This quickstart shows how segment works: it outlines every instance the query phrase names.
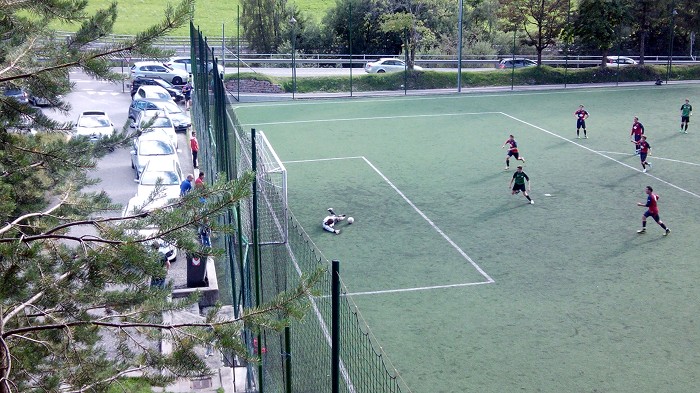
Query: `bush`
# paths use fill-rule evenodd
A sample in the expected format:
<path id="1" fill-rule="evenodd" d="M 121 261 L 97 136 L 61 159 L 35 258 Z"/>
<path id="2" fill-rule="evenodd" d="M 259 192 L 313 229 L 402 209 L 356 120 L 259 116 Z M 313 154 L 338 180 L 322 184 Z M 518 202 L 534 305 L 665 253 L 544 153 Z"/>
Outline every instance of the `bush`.
<path id="1" fill-rule="evenodd" d="M 666 67 L 662 65 L 645 65 L 641 66 L 609 67 L 603 68 L 597 67 L 568 69 L 545 66 L 521 68 L 512 72 L 508 70 L 478 71 L 462 71 L 462 88 L 477 87 L 521 85 L 551 85 L 575 84 L 655 81 L 659 78 L 666 79 Z M 457 72 L 419 71 L 409 71 L 407 75 L 402 72 L 379 74 L 353 74 L 352 87 L 353 91 L 386 91 L 403 90 L 405 83 L 408 90 L 436 89 L 446 89 L 455 88 L 457 83 Z M 297 77 L 296 86 L 298 93 L 324 92 L 350 92 L 350 77 L 344 76 L 329 76 L 327 77 Z M 700 66 L 679 65 L 673 67 L 670 77 L 674 80 L 689 80 L 700 79 Z M 292 91 L 292 77 L 277 78 L 256 74 L 241 74 L 242 79 L 266 80 L 282 86 L 287 93 Z M 237 75 L 227 74 L 226 80 L 235 80 Z"/>

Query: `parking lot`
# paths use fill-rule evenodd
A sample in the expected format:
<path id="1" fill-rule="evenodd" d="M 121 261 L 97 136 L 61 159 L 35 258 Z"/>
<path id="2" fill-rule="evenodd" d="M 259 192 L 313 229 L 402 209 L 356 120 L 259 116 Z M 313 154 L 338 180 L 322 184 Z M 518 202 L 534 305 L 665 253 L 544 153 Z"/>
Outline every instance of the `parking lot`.
<path id="1" fill-rule="evenodd" d="M 131 100 L 127 84 L 98 81 L 81 72 L 70 72 L 70 79 L 74 86 L 74 90 L 64 98 L 72 107 L 70 113 L 66 115 L 48 108 L 43 109 L 44 113 L 55 119 L 63 121 L 76 121 L 80 113 L 87 110 L 103 110 L 108 114 L 117 130 L 128 129 L 128 111 Z M 131 197 L 136 193 L 137 185 L 135 181 L 134 171 L 130 164 L 131 160 L 129 147 L 115 150 L 99 161 L 96 169 L 91 172 L 91 177 L 102 180 L 100 183 L 85 190 L 94 191 L 103 190 L 109 194 L 113 201 L 125 206 Z M 179 147 L 178 154 L 184 175 L 193 172 L 187 134 L 177 133 Z M 122 211 L 115 211 L 112 215 L 119 216 Z"/>

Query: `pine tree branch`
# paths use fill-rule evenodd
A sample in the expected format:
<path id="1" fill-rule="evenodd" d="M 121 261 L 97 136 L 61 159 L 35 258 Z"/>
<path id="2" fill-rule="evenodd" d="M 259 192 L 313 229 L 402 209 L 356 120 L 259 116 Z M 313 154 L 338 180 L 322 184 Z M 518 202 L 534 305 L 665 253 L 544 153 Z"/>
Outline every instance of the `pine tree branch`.
<path id="1" fill-rule="evenodd" d="M 204 327 L 202 328 L 228 325 L 240 322 L 246 319 L 263 316 L 271 312 L 276 311 L 284 310 L 286 304 L 289 304 L 309 294 L 309 289 L 314 282 L 305 282 L 280 303 L 271 304 L 266 307 L 255 309 L 238 318 L 215 322 L 164 324 L 140 322 L 107 322 L 103 320 L 108 318 L 112 319 L 122 317 L 119 315 L 106 316 L 96 320 L 85 320 L 35 326 L 28 326 L 2 331 L 1 337 L 4 339 L 11 336 L 32 332 L 61 329 L 83 326 L 93 326 L 108 327 L 120 329 L 133 328 L 147 328 L 165 330 L 174 330 L 189 327 Z M 3 319 L 4 324 L 21 310 L 40 297 L 44 293 L 42 291 L 23 304 L 19 306 Z M 68 273 L 64 273 L 59 279 L 65 278 Z"/>
<path id="2" fill-rule="evenodd" d="M 90 391 L 94 387 L 98 385 L 103 384 L 114 381 L 130 373 L 141 371 L 147 368 L 147 366 L 140 366 L 138 367 L 124 370 L 119 372 L 115 375 L 109 378 L 98 381 L 86 386 L 84 386 L 77 390 L 72 390 L 64 391 L 64 393 L 81 393 L 86 391 Z"/>
<path id="3" fill-rule="evenodd" d="M 74 67 L 83 65 L 88 62 L 124 52 L 129 52 L 148 45 L 157 38 L 180 26 L 183 22 L 175 18 L 166 18 L 165 22 L 159 25 L 156 25 L 147 30 L 144 34 L 138 35 L 130 42 L 125 45 L 118 46 L 109 50 L 85 56 L 81 56 L 74 60 L 48 67 L 42 68 L 36 71 L 4 77 L 0 77 L 0 83 L 20 79 L 26 79 L 42 73 Z"/>
<path id="4" fill-rule="evenodd" d="M 3 228 L 0 228 L 0 235 L 8 231 L 19 224 L 21 222 L 26 220 L 30 218 L 41 217 L 49 215 L 54 211 L 61 207 L 67 200 L 69 195 L 68 191 L 64 196 L 59 203 L 54 206 L 43 212 L 33 213 L 29 213 L 19 217 L 14 220 L 10 223 L 6 224 Z M 5 239 L 0 239 L 0 242 L 4 242 Z M 16 238 L 12 241 L 17 240 Z"/>

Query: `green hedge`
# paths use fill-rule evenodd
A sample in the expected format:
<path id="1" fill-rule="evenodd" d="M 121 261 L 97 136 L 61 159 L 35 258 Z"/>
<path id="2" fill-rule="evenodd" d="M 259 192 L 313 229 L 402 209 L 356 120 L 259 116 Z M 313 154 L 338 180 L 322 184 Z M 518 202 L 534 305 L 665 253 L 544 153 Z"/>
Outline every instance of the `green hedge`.
<path id="1" fill-rule="evenodd" d="M 557 68 L 546 66 L 523 68 L 514 70 L 470 71 L 462 72 L 462 88 L 479 87 L 520 85 L 575 84 L 655 81 L 659 79 L 666 80 L 666 65 L 646 65 L 641 66 L 609 67 L 604 68 L 596 67 L 573 69 Z M 420 71 L 409 71 L 406 75 L 402 72 L 381 74 L 353 74 L 352 87 L 353 91 L 380 91 L 403 90 L 406 83 L 408 90 L 431 89 L 446 89 L 455 88 L 457 84 L 457 72 Z M 297 77 L 296 86 L 298 93 L 326 92 L 349 92 L 351 84 L 349 76 L 326 76 L 322 77 Z M 688 65 L 672 66 L 670 80 L 693 80 L 700 79 L 700 65 Z M 280 85 L 287 93 L 292 91 L 292 77 L 269 77 L 258 74 L 241 74 L 241 79 L 268 80 L 272 83 Z M 237 75 L 228 73 L 225 80 L 235 80 Z"/>

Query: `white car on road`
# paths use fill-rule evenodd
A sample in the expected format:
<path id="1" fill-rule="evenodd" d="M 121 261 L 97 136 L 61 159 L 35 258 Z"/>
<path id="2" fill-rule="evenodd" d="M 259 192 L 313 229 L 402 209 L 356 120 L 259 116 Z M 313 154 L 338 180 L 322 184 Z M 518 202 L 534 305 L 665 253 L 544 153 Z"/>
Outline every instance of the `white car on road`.
<path id="1" fill-rule="evenodd" d="M 91 110 L 89 111 L 85 111 L 80 114 L 74 128 L 74 132 L 76 136 L 82 136 L 87 137 L 92 141 L 96 141 L 101 138 L 113 135 L 115 131 L 113 123 L 104 111 Z"/>
<path id="2" fill-rule="evenodd" d="M 382 58 L 377 61 L 366 63 L 364 67 L 365 72 L 370 73 L 374 73 L 397 72 L 406 70 L 406 65 L 404 61 L 399 59 L 391 58 Z M 421 71 L 425 70 L 422 67 L 414 65 L 413 69 L 417 71 Z"/>
<path id="3" fill-rule="evenodd" d="M 136 62 L 131 68 L 131 78 L 133 79 L 141 77 L 144 78 L 160 78 L 174 85 L 181 85 L 185 83 L 188 77 L 188 72 L 180 69 L 174 69 L 158 62 L 147 61 L 143 62 Z"/>

